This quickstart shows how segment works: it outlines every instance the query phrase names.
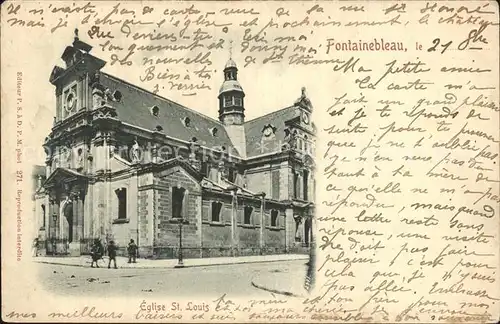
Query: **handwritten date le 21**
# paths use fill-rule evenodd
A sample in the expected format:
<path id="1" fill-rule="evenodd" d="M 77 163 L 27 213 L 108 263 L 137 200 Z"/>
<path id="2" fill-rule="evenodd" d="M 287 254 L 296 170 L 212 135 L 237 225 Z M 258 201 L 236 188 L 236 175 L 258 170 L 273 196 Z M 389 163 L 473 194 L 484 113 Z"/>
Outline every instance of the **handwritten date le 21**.
<path id="1" fill-rule="evenodd" d="M 474 29 L 470 31 L 467 38 L 461 42 L 458 46 L 458 50 L 463 50 L 467 49 L 476 50 L 481 50 L 483 47 L 471 46 L 476 43 L 488 44 L 487 39 L 481 34 L 486 28 L 488 24 L 482 24 L 479 29 Z M 432 41 L 433 45 L 427 49 L 428 52 L 432 52 L 437 50 L 438 46 L 442 47 L 441 54 L 443 54 L 447 50 L 452 43 L 452 41 L 447 42 L 441 45 L 441 38 L 436 38 Z"/>

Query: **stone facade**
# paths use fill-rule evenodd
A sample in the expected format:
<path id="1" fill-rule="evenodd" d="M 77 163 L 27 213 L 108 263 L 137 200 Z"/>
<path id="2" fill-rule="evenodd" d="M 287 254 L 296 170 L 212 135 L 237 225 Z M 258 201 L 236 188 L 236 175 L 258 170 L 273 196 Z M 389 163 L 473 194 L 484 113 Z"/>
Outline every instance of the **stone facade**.
<path id="1" fill-rule="evenodd" d="M 305 252 L 312 238 L 312 221 L 314 213 L 314 125 L 309 119 L 313 107 L 304 92 L 291 106 L 249 121 L 245 121 L 244 92 L 237 79 L 237 66 L 231 59 L 224 69 L 224 80 L 219 93 L 219 120 L 215 120 L 103 72 L 106 62 L 90 54 L 91 46 L 79 40 L 77 35 L 72 45 L 67 47 L 62 57 L 67 67 L 54 67 L 49 81 L 56 87 L 56 101 L 54 124 L 43 145 L 47 154 L 45 173 L 36 184 L 34 211 L 40 239 L 46 254 L 77 255 L 88 253 L 92 240 L 99 238 L 106 244 L 112 239 L 119 247 L 119 253 L 125 254 L 128 242 L 133 238 L 138 245 L 140 257 L 173 258 L 178 256 L 181 238 L 183 255 L 187 257 L 210 257 Z"/>

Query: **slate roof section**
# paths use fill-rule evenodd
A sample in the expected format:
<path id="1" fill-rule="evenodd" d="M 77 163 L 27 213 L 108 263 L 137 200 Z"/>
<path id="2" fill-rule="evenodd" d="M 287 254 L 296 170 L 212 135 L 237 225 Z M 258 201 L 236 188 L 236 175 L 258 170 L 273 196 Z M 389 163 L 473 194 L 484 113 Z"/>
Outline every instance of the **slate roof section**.
<path id="1" fill-rule="evenodd" d="M 261 140 L 263 135 L 262 130 L 266 125 L 270 124 L 276 128 L 275 137 L 266 144 L 266 152 L 278 151 L 281 149 L 281 145 L 285 143 L 285 122 L 300 116 L 299 108 L 295 106 L 290 106 L 259 117 L 249 121 L 245 122 L 245 133 L 247 149 L 247 157 L 257 156 L 264 153 L 261 149 Z"/>
<path id="2" fill-rule="evenodd" d="M 110 89 L 111 93 L 117 90 L 121 92 L 122 96 L 121 101 L 113 101 L 112 104 L 116 109 L 119 119 L 126 123 L 154 131 L 157 126 L 161 126 L 166 135 L 185 141 L 189 141 L 196 136 L 198 144 L 211 148 L 225 146 L 228 152 L 239 157 L 239 154 L 233 145 L 222 123 L 216 120 L 160 96 L 101 71 L 100 82 L 105 87 Z M 159 107 L 159 113 L 158 117 L 154 116 L 151 111 L 153 106 Z M 190 119 L 190 126 L 186 127 L 182 121 L 187 117 Z M 217 127 L 217 135 L 213 136 L 210 130 Z"/>
<path id="3" fill-rule="evenodd" d="M 219 98 L 222 93 L 230 92 L 232 91 L 243 92 L 243 89 L 239 81 L 235 80 L 227 80 L 225 81 L 224 81 L 219 90 Z"/>

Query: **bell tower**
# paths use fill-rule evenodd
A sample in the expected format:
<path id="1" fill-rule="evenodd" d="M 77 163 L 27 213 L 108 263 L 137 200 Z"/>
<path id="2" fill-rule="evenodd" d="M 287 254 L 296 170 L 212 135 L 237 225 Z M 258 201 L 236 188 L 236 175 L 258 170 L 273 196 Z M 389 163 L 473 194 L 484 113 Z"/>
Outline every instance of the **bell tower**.
<path id="1" fill-rule="evenodd" d="M 219 119 L 224 126 L 234 146 L 242 157 L 246 157 L 246 145 L 244 123 L 244 100 L 245 94 L 237 78 L 237 74 L 238 70 L 235 62 L 230 58 L 227 62 L 223 71 L 224 73 L 224 81 L 220 88 L 218 97 L 219 101 Z"/>
<path id="2" fill-rule="evenodd" d="M 55 66 L 52 71 L 49 81 L 56 87 L 56 114 L 55 123 L 59 125 L 82 110 L 90 110 L 91 102 L 89 102 L 90 96 L 88 92 L 89 79 L 89 75 L 93 75 L 104 66 L 106 62 L 90 54 L 92 46 L 81 40 L 78 35 L 78 29 L 74 30 L 74 39 L 71 45 L 66 47 L 61 57 L 65 64 L 65 67 Z"/>
<path id="3" fill-rule="evenodd" d="M 244 122 L 244 100 L 245 94 L 240 84 L 237 79 L 237 74 L 238 70 L 235 62 L 230 58 L 226 64 L 224 70 L 224 81 L 220 88 L 218 97 L 219 99 L 219 119 L 225 126 L 234 125 L 242 125 Z"/>

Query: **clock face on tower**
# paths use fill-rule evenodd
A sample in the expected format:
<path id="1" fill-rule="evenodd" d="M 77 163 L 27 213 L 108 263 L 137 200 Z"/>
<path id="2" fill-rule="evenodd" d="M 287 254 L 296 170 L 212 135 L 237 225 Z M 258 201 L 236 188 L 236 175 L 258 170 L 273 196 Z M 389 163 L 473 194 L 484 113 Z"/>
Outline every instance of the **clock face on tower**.
<path id="1" fill-rule="evenodd" d="M 73 111 L 76 105 L 76 94 L 73 92 L 69 92 L 69 93 L 66 98 L 66 110 L 69 112 Z"/>
<path id="2" fill-rule="evenodd" d="M 307 113 L 303 113 L 302 116 L 302 120 L 305 124 L 309 124 L 309 117 Z"/>

